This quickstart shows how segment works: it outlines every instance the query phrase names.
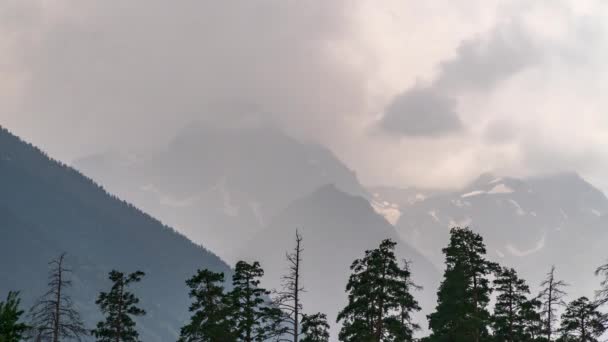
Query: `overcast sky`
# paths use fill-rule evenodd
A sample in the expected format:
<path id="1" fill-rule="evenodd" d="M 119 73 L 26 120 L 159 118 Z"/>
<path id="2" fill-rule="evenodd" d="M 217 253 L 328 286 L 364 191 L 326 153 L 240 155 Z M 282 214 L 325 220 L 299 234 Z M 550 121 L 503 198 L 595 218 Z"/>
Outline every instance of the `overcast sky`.
<path id="1" fill-rule="evenodd" d="M 66 162 L 80 156 L 113 148 L 126 149 L 163 144 L 187 123 L 221 114 L 254 112 L 300 138 L 325 144 L 353 169 L 364 183 L 445 187 L 459 186 L 487 170 L 514 176 L 561 171 L 577 171 L 606 191 L 608 182 L 608 2 L 602 0 L 450 0 L 227 0 L 217 1 L 115 0 L 0 0 L 0 124 Z"/>

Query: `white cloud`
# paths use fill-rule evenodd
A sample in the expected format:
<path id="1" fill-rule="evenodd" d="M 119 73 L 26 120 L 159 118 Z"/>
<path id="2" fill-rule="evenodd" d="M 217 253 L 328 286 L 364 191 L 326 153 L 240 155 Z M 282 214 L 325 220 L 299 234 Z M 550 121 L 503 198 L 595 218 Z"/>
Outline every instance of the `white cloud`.
<path id="1" fill-rule="evenodd" d="M 0 123 L 64 160 L 113 147 L 161 145 L 190 120 L 238 114 L 247 116 L 254 112 L 299 137 L 325 143 L 353 168 L 366 183 L 447 187 L 459 186 L 483 172 L 493 170 L 503 174 L 523 175 L 567 169 L 578 171 L 595 183 L 608 188 L 608 120 L 605 90 L 608 83 L 605 61 L 608 56 L 608 4 L 600 0 L 424 1 L 405 0 L 263 1 L 178 2 L 154 1 L 8 1 L 0 4 Z M 459 121 L 458 126 L 423 126 L 432 134 L 439 127 L 461 127 L 456 134 L 407 135 L 399 139 L 376 126 L 388 106 L 397 96 L 421 85 L 427 90 L 426 100 L 452 98 L 448 111 Z M 401 131 L 413 130 L 411 122 L 421 124 L 428 116 L 418 119 L 409 112 Z"/>

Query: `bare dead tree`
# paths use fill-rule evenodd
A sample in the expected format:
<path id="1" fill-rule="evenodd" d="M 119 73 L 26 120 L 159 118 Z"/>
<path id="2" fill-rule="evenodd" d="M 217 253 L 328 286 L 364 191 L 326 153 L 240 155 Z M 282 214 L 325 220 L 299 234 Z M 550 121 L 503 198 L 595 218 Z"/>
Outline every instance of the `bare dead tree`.
<path id="1" fill-rule="evenodd" d="M 545 333 L 548 341 L 552 341 L 553 328 L 554 324 L 558 319 L 556 311 L 558 307 L 567 305 L 563 299 L 567 295 L 563 288 L 569 285 L 563 281 L 555 279 L 555 266 L 552 266 L 545 279 L 540 285 L 542 289 L 538 297 L 542 305 L 541 314 L 544 318 L 545 328 Z"/>
<path id="2" fill-rule="evenodd" d="M 288 263 L 288 273 L 282 277 L 282 289 L 279 291 L 274 291 L 274 304 L 283 311 L 285 316 L 285 323 L 293 328 L 288 329 L 287 334 L 291 339 L 280 339 L 280 341 L 289 341 L 298 342 L 300 331 L 300 323 L 302 316 L 302 312 L 301 293 L 305 291 L 301 283 L 301 266 L 303 249 L 302 246 L 302 237 L 296 229 L 295 247 L 292 252 L 286 252 L 286 259 Z"/>
<path id="3" fill-rule="evenodd" d="M 49 262 L 50 268 L 48 279 L 48 290 L 43 296 L 39 298 L 30 311 L 34 337 L 36 341 L 47 341 L 58 342 L 62 339 L 74 339 L 80 341 L 88 334 L 86 330 L 78 312 L 74 307 L 71 297 L 65 292 L 73 284 L 69 278 L 72 271 L 64 266 L 64 262 L 66 253 L 62 253 L 59 257 Z"/>

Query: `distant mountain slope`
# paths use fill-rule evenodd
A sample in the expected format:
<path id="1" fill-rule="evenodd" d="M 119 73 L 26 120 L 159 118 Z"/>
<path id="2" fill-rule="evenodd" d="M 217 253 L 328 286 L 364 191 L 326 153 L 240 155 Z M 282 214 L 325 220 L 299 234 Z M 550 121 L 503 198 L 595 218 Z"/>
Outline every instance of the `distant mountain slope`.
<path id="1" fill-rule="evenodd" d="M 589 296 L 593 295 L 592 290 L 598 286 L 592 271 L 608 257 L 604 247 L 608 239 L 608 200 L 603 193 L 574 173 L 563 173 L 525 179 L 521 179 L 484 174 L 469 185 L 458 191 L 439 193 L 421 197 L 416 201 L 401 200 L 392 193 L 384 193 L 381 188 L 374 188 L 376 201 L 385 202 L 401 215 L 395 226 L 404 239 L 416 247 L 436 264 L 442 264 L 441 248 L 447 243 L 449 226 L 469 226 L 483 235 L 488 247 L 488 255 L 496 261 L 518 268 L 534 286 L 538 283 L 550 265 L 555 264 L 561 276 L 573 284 L 573 288 Z"/>
<path id="2" fill-rule="evenodd" d="M 64 251 L 68 253 L 68 262 L 74 271 L 74 285 L 71 291 L 77 305 L 85 316 L 87 327 L 92 328 L 99 315 L 98 310 L 94 303 L 97 293 L 108 288 L 107 273 L 114 268 L 127 272 L 142 270 L 147 274 L 135 291 L 141 299 L 141 305 L 149 314 L 140 320 L 139 330 L 144 341 L 174 341 L 181 325 L 186 320 L 189 302 L 184 281 L 199 268 L 208 268 L 229 273 L 229 267 L 215 255 L 130 205 L 108 194 L 93 182 L 76 171 L 49 158 L 38 149 L 22 141 L 4 129 L 0 129 L 0 294 L 19 289 L 26 304 L 31 304 L 33 299 L 43 293 L 49 259 Z"/>
<path id="3" fill-rule="evenodd" d="M 434 305 L 434 296 L 439 277 L 439 271 L 423 256 L 407 243 L 400 239 L 395 229 L 380 216 L 374 212 L 367 199 L 346 194 L 332 185 L 327 185 L 300 199 L 295 201 L 272 221 L 268 228 L 261 232 L 248 244 L 243 254 L 244 259 L 260 261 L 266 271 L 265 284 L 270 288 L 279 288 L 280 278 L 286 268 L 285 253 L 293 248 L 296 228 L 303 235 L 303 261 L 302 282 L 307 291 L 303 296 L 305 312 L 325 311 L 331 323 L 336 319 L 337 313 L 346 303 L 345 287 L 350 273 L 349 267 L 355 259 L 363 257 L 365 250 L 376 248 L 383 239 L 389 238 L 398 242 L 397 253 L 399 258 L 406 258 L 412 262 L 414 281 L 425 287 L 425 291 L 414 293 L 427 314 Z M 417 315 L 418 322 L 426 327 L 424 315 Z M 332 323 L 334 340 L 337 336 L 337 325 Z"/>
<path id="4" fill-rule="evenodd" d="M 122 156 L 115 154 L 98 155 L 77 160 L 74 165 L 114 192 L 185 233 L 195 241 L 211 248 L 223 257 L 233 260 L 239 247 L 270 222 L 271 218 L 277 214 L 292 201 L 327 183 L 334 183 L 343 191 L 356 195 L 367 196 L 366 190 L 360 185 L 355 175 L 328 150 L 318 145 L 300 142 L 286 135 L 278 129 L 263 125 L 225 125 L 208 122 L 193 125 L 184 130 L 163 150 L 155 151 L 144 157 Z"/>

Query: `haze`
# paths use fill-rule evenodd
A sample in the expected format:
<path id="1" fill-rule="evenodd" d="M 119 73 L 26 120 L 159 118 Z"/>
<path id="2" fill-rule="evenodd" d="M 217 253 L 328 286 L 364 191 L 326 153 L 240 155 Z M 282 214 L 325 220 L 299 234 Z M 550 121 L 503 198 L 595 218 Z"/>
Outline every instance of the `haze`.
<path id="1" fill-rule="evenodd" d="M 470 0 L 454 1 L 372 0 L 293 1 L 273 0 L 253 1 L 30 1 L 8 0 L 0 3 L 0 120 L 4 126 L 66 162 L 101 151 L 145 149 L 164 145 L 190 122 L 233 116 L 272 123 L 299 139 L 326 145 L 353 170 L 364 184 L 442 188 L 459 188 L 486 170 L 516 176 L 575 171 L 602 188 L 608 189 L 608 119 L 605 89 L 608 78 L 605 62 L 608 52 L 608 5 L 602 1 L 561 0 L 489 1 Z"/>

